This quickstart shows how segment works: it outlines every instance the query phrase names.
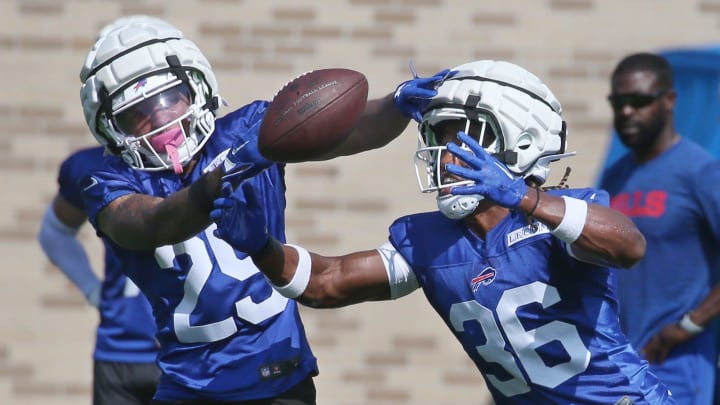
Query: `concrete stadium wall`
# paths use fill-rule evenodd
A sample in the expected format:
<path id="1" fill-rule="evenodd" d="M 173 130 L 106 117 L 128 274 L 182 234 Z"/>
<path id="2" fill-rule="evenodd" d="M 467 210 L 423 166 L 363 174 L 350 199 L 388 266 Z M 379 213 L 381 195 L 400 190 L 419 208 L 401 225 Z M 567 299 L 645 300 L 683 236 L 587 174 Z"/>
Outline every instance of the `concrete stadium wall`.
<path id="1" fill-rule="evenodd" d="M 313 68 L 348 67 L 367 74 L 371 97 L 383 96 L 409 77 L 408 61 L 412 60 L 422 76 L 475 59 L 504 59 L 520 64 L 544 79 L 562 103 L 569 126 L 569 145 L 579 156 L 556 163 L 551 185 L 569 164 L 572 168 L 570 186 L 592 185 L 608 144 L 610 111 L 605 101 L 609 73 L 619 58 L 631 52 L 707 44 L 719 39 L 720 3 L 710 0 L 454 0 L 243 0 L 135 0 L 7 0 L 0 2 L 0 71 L 3 81 L 0 102 L 0 209 L 0 262 L 4 278 L 0 293 L 0 404 L 90 404 L 92 350 L 97 316 L 63 275 L 47 261 L 35 240 L 41 214 L 56 191 L 55 178 L 59 162 L 74 149 L 96 143 L 85 127 L 79 102 L 79 69 L 99 27 L 124 14 L 152 14 L 171 21 L 199 44 L 217 71 L 221 92 L 234 109 L 253 99 L 269 99 L 288 79 Z M 321 371 L 317 381 L 319 404 L 406 404 L 489 403 L 484 382 L 453 337 L 419 292 L 393 303 L 372 303 L 336 310 L 301 310 Z M 386 240 L 387 227 L 393 219 L 406 213 L 434 209 L 434 197 L 418 193 L 412 163 L 417 131 L 410 126 L 400 138 L 381 150 L 321 163 L 288 166 L 288 239 L 322 253 L 331 254 L 377 247 Z M 93 264 L 100 271 L 102 250 L 88 225 L 80 236 L 90 247 Z"/>

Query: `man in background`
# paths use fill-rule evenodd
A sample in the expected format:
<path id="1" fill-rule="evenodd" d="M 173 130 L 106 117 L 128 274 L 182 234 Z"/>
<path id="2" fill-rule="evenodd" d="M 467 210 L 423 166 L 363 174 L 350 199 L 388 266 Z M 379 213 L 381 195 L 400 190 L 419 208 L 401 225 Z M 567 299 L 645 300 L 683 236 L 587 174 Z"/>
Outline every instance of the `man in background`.
<path id="1" fill-rule="evenodd" d="M 107 246 L 107 241 L 103 241 L 105 249 L 104 258 L 105 265 L 103 279 L 99 279 L 91 266 L 85 249 L 77 238 L 77 233 L 88 218 L 81 197 L 81 190 L 78 183 L 81 178 L 104 167 L 104 147 L 94 147 L 75 151 L 61 163 L 58 175 L 58 190 L 43 218 L 38 237 L 42 249 L 53 264 L 57 266 L 84 295 L 88 303 L 99 310 L 100 319 L 96 332 L 96 345 L 94 350 L 93 387 L 93 401 L 94 405 L 137 404 L 150 404 L 161 372 L 155 363 L 159 345 L 155 337 L 156 329 L 150 305 L 134 283 L 124 275 L 119 260 Z M 132 23 L 155 23 L 163 21 L 148 15 L 131 15 L 118 18 L 104 26 L 97 34 L 96 41 L 106 37 L 108 33 L 117 28 Z"/>
<path id="2" fill-rule="evenodd" d="M 133 405 L 150 404 L 160 375 L 160 370 L 155 364 L 158 348 L 155 337 L 156 330 L 149 303 L 136 286 L 123 273 L 118 259 L 107 246 L 105 241 L 105 266 L 104 279 L 100 280 L 92 269 L 85 249 L 77 238 L 78 231 L 88 219 L 80 196 L 78 181 L 81 177 L 103 167 L 103 147 L 93 147 L 72 153 L 61 165 L 58 177 L 58 192 L 45 213 L 38 237 L 41 247 L 49 259 L 77 286 L 90 304 L 99 310 L 100 319 L 96 333 L 96 343 L 94 351 L 93 386 L 93 405 Z"/>
<path id="3" fill-rule="evenodd" d="M 712 288 L 712 272 L 720 262 L 720 187 L 720 164 L 701 147 L 678 133 L 675 128 L 673 113 L 676 97 L 670 64 L 661 56 L 648 53 L 640 53 L 626 56 L 616 67 L 611 77 L 611 93 L 608 98 L 613 111 L 615 129 L 621 141 L 630 151 L 601 174 L 600 187 L 608 191 L 612 198 L 611 206 L 629 216 L 647 239 L 647 254 L 631 271 L 617 273 L 621 326 L 631 342 L 651 364 L 651 370 L 668 386 L 677 402 L 683 404 L 711 404 L 715 380 L 716 338 L 711 321 L 720 313 L 720 288 Z"/>

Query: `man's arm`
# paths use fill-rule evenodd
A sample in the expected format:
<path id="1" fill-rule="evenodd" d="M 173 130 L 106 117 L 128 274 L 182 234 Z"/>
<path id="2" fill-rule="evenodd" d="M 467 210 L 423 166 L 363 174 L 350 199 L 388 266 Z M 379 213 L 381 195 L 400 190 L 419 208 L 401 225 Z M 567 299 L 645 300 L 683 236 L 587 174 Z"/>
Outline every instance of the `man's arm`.
<path id="1" fill-rule="evenodd" d="M 438 83 L 455 74 L 447 70 L 443 70 L 430 77 L 420 77 L 416 75 L 411 79 L 400 84 L 394 92 L 383 97 L 371 100 L 366 103 L 365 111 L 344 143 L 327 154 L 318 158 L 317 160 L 327 160 L 335 157 L 351 155 L 385 146 L 403 132 L 412 118 L 419 122 L 422 116 L 422 108 L 438 93 L 435 89 Z"/>
<path id="2" fill-rule="evenodd" d="M 265 210 L 262 200 L 247 182 L 241 185 L 239 190 L 233 191 L 232 186 L 226 183 L 222 189 L 222 196 L 214 201 L 214 210 L 209 214 L 218 227 L 213 234 L 224 240 L 234 248 L 250 255 L 256 265 L 283 296 L 295 299 L 306 305 L 314 307 L 338 307 L 371 300 L 385 300 L 402 296 L 418 287 L 406 263 L 396 255 L 389 258 L 380 254 L 380 249 L 351 253 L 343 256 L 327 257 L 308 252 L 302 248 L 290 245 L 283 245 L 268 234 Z M 395 270 L 390 272 L 385 269 Z"/>
<path id="3" fill-rule="evenodd" d="M 501 163 L 464 132 L 459 132 L 458 137 L 469 149 L 465 149 L 454 143 L 449 143 L 446 148 L 466 165 L 448 163 L 445 168 L 449 173 L 474 181 L 472 185 L 454 187 L 451 192 L 456 195 L 479 194 L 505 208 L 516 209 L 528 216 L 533 217 L 548 226 L 552 234 L 569 245 L 573 251 L 583 250 L 613 264 L 624 267 L 631 267 L 645 255 L 646 243 L 644 236 L 629 218 L 617 211 L 598 204 L 589 204 L 585 201 L 567 196 L 559 197 L 528 186 L 524 178 L 514 175 Z"/>
<path id="4" fill-rule="evenodd" d="M 221 166 L 202 176 L 191 185 L 165 198 L 141 194 L 130 194 L 115 199 L 100 211 L 97 218 L 98 229 L 122 247 L 134 250 L 145 250 L 181 242 L 204 230 L 210 224 L 209 213 L 212 208 L 212 202 L 218 195 L 223 173 Z"/>
<path id="5" fill-rule="evenodd" d="M 181 242 L 203 230 L 210 224 L 208 214 L 212 206 L 212 200 L 218 196 L 222 175 L 226 179 L 234 174 L 246 178 L 256 175 L 272 163 L 259 155 L 256 136 L 260 121 L 248 131 L 254 131 L 255 136 L 238 149 L 234 145 L 223 166 L 205 175 L 188 188 L 182 190 L 165 199 L 138 194 L 121 197 L 108 204 L 98 215 L 98 228 L 118 244 L 129 249 L 141 250 Z M 431 78 L 414 78 L 402 84 L 395 93 L 367 102 L 365 111 L 344 144 L 316 160 L 327 160 L 341 156 L 355 154 L 384 146 L 402 133 L 409 121 L 408 115 L 416 115 L 420 105 L 435 94 L 434 84 L 448 76 L 444 70 Z M 403 113 L 400 106 L 408 111 Z"/>
<path id="6" fill-rule="evenodd" d="M 327 160 L 335 157 L 351 155 L 385 146 L 402 133 L 407 126 L 410 120 L 401 113 L 394 102 L 393 93 L 384 97 L 368 101 L 364 112 L 351 133 L 343 144 L 317 160 Z"/>
<path id="7" fill-rule="evenodd" d="M 720 282 L 712 288 L 710 292 L 697 307 L 686 313 L 684 317 L 663 327 L 656 335 L 651 338 L 642 350 L 643 356 L 651 363 L 662 364 L 674 347 L 687 341 L 703 331 L 706 325 L 709 325 L 720 313 Z"/>
<path id="8" fill-rule="evenodd" d="M 79 229 L 85 222 L 87 218 L 84 211 L 74 206 L 58 194 L 48 208 L 43 218 L 38 236 L 38 240 L 44 252 L 50 261 L 62 271 L 80 290 L 91 305 L 98 307 L 100 296 L 101 282 L 92 269 L 86 251 L 76 237 Z"/>
<path id="9" fill-rule="evenodd" d="M 646 242 L 643 235 L 630 219 L 620 212 L 598 204 L 586 204 L 586 216 L 582 223 L 578 224 L 580 232 L 576 240 L 571 243 L 573 249 L 578 256 L 594 256 L 612 264 L 626 268 L 631 267 L 645 256 Z M 566 199 L 546 193 L 537 189 L 529 188 L 517 207 L 520 211 L 531 215 L 547 225 L 551 229 L 556 230 L 563 220 L 568 217 L 579 213 L 568 211 L 573 209 L 571 203 L 581 201 L 576 199 Z"/>
<path id="10" fill-rule="evenodd" d="M 300 294 L 283 294 L 296 299 L 302 304 L 317 308 L 335 308 L 367 301 L 387 300 L 391 298 L 390 284 L 383 260 L 378 250 L 371 250 L 351 253 L 343 256 L 328 257 L 283 244 L 271 238 L 263 249 L 252 257 L 255 264 L 278 290 L 292 288 Z M 303 254 L 304 260 L 300 259 Z"/>
<path id="11" fill-rule="evenodd" d="M 256 138 L 251 138 L 251 147 L 243 148 L 236 152 L 234 147 L 228 156 L 225 164 L 204 175 L 189 187 L 179 191 L 166 198 L 162 198 L 139 194 L 126 195 L 113 201 L 100 211 L 97 222 L 100 230 L 117 244 L 128 249 L 143 250 L 181 242 L 203 230 L 210 224 L 208 214 L 212 206 L 212 201 L 218 196 L 223 174 L 227 176 L 229 171 L 237 172 L 244 177 L 250 177 L 271 164 L 257 153 Z M 366 110 L 346 142 L 340 147 L 317 160 L 325 160 L 344 155 L 354 154 L 383 146 L 398 136 L 407 125 L 409 119 L 402 115 L 396 106 L 391 94 L 383 98 L 369 101 L 366 106 Z M 258 170 L 251 168 L 246 171 L 241 168 L 246 166 L 256 166 Z"/>

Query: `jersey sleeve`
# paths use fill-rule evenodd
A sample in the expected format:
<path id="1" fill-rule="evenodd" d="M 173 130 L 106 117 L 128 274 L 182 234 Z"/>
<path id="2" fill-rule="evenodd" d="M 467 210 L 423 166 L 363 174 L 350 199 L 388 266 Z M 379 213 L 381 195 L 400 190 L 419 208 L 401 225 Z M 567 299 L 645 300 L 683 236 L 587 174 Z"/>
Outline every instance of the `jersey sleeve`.
<path id="1" fill-rule="evenodd" d="M 610 198 L 608 192 L 602 189 L 588 188 L 584 188 L 580 189 L 576 189 L 562 190 L 556 194 L 563 195 L 586 201 L 588 203 L 600 205 L 605 207 L 609 207 L 610 203 Z"/>
<path id="2" fill-rule="evenodd" d="M 381 256 L 387 273 L 391 291 L 391 299 L 396 299 L 409 294 L 419 288 L 419 284 L 413 271 L 408 263 L 389 241 L 377 249 Z"/>
<path id="3" fill-rule="evenodd" d="M 81 189 L 82 200 L 85 205 L 90 223 L 97 229 L 97 216 L 100 211 L 112 201 L 124 195 L 144 192 L 135 186 L 120 174 L 106 171 L 98 171 L 85 176 L 80 180 L 79 185 Z"/>
<path id="4" fill-rule="evenodd" d="M 75 152 L 63 161 L 60 167 L 57 180 L 58 184 L 58 194 L 70 204 L 79 209 L 84 209 L 84 205 L 79 184 L 80 179 L 85 175 L 94 171 L 101 167 L 103 163 L 103 147 L 94 147 Z"/>
<path id="5" fill-rule="evenodd" d="M 65 200 L 73 206 L 79 209 L 83 209 L 83 204 L 78 185 L 77 186 L 78 177 L 73 174 L 71 157 L 67 159 L 61 164 L 57 179 L 58 185 L 58 194 Z"/>

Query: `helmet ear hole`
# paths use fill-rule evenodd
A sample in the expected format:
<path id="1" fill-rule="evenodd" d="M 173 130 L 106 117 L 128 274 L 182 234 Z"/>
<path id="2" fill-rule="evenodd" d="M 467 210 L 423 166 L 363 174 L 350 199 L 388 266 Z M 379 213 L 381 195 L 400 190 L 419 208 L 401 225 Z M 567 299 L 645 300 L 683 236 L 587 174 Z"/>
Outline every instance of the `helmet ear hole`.
<path id="1" fill-rule="evenodd" d="M 522 150 L 524 151 L 530 149 L 530 148 L 535 140 L 533 136 L 529 133 L 525 132 L 526 133 L 521 134 L 517 141 L 517 144 L 516 149 Z"/>

